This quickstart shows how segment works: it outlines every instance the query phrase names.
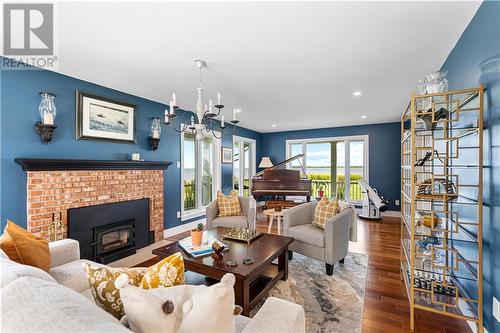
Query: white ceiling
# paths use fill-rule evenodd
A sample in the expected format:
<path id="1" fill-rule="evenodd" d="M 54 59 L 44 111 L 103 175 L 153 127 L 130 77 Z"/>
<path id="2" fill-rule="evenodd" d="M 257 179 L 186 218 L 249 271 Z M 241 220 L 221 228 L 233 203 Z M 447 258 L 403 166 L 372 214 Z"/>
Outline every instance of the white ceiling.
<path id="1" fill-rule="evenodd" d="M 217 91 L 221 92 L 224 99 L 226 118 L 230 117 L 232 108 L 241 108 L 241 126 L 262 132 L 375 123 L 397 121 L 420 77 L 427 72 L 439 69 L 478 8 L 481 2 L 180 2 L 66 2 L 58 4 L 59 58 L 59 72 L 163 103 L 168 103 L 172 91 L 177 94 L 179 106 L 193 110 L 198 74 L 193 62 L 196 58 L 206 60 L 209 67 L 204 76 L 206 95 L 214 98 Z M 358 98 L 351 94 L 360 89 L 363 94 Z"/>

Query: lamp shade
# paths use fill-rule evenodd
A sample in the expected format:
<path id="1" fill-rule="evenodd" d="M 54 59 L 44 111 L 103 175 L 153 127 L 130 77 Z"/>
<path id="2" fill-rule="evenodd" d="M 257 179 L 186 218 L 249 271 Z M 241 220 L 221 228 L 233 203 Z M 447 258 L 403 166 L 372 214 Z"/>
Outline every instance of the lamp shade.
<path id="1" fill-rule="evenodd" d="M 273 166 L 273 165 L 269 157 L 262 157 L 262 159 L 258 167 L 261 168 L 268 168 Z"/>

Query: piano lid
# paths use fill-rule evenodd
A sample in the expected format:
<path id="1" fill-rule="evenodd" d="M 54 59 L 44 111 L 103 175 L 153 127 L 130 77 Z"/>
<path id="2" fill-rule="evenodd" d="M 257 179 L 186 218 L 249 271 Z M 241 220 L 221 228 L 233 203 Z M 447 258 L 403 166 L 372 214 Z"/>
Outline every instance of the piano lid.
<path id="1" fill-rule="evenodd" d="M 255 174 L 255 177 L 260 176 L 262 176 L 265 171 L 280 169 L 287 165 L 288 164 L 296 160 L 298 160 L 300 166 L 304 174 L 308 179 L 305 169 L 302 164 L 300 160 L 304 155 L 305 154 L 299 154 L 276 164 L 273 166 L 265 169 Z"/>

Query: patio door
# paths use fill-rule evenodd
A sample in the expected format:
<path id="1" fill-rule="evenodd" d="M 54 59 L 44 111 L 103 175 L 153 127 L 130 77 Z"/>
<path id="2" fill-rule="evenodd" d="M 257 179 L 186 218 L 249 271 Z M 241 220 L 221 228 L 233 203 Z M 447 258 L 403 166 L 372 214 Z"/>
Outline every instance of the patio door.
<path id="1" fill-rule="evenodd" d="M 287 159 L 298 154 L 304 154 L 300 162 L 305 168 L 308 178 L 312 180 L 313 197 L 325 196 L 331 198 L 337 198 L 354 202 L 358 202 L 362 201 L 362 195 L 361 188 L 357 181 L 361 178 L 368 180 L 368 136 L 355 136 L 351 137 L 341 137 L 293 140 L 287 140 L 286 145 Z M 300 163 L 297 160 L 288 167 L 300 170 Z"/>
<path id="2" fill-rule="evenodd" d="M 256 166 L 256 157 L 255 140 L 237 136 L 233 136 L 233 189 L 237 191 L 240 196 L 250 196 L 251 180 L 255 174 Z"/>

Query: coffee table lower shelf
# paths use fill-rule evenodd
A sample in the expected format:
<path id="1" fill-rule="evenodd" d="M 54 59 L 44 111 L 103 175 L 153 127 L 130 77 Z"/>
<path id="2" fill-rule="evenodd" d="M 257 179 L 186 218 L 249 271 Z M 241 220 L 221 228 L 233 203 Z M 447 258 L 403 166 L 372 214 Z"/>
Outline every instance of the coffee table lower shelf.
<path id="1" fill-rule="evenodd" d="M 269 292 L 276 284 L 278 281 L 284 277 L 284 272 L 279 270 L 277 264 L 272 264 L 267 268 L 254 280 L 250 283 L 249 290 L 249 308 L 251 309 L 255 307 Z"/>

